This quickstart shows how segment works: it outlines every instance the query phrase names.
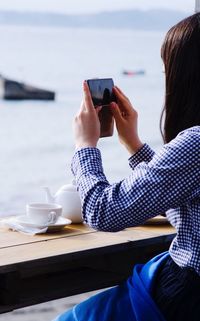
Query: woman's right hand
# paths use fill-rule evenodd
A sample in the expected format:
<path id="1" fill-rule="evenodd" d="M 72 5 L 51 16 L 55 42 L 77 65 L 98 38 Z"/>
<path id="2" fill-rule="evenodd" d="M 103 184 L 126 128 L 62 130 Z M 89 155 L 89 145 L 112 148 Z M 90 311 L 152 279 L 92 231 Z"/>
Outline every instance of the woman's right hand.
<path id="1" fill-rule="evenodd" d="M 138 135 L 137 122 L 138 116 L 137 112 L 133 107 L 129 100 L 119 88 L 115 86 L 113 89 L 115 95 L 117 99 L 117 103 L 113 102 L 110 105 L 111 110 L 115 120 L 119 138 L 120 142 L 124 145 L 131 155 L 137 152 L 143 145 Z"/>

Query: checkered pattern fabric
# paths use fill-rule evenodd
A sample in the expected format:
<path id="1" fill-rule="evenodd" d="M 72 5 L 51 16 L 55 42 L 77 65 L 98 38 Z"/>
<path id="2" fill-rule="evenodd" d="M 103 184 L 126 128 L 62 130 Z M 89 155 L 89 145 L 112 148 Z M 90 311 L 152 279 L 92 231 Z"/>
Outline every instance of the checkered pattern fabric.
<path id="1" fill-rule="evenodd" d="M 72 171 L 75 176 L 82 202 L 82 211 L 85 222 L 95 229 L 112 232 L 121 230 L 128 227 L 140 225 L 146 220 L 155 216 L 166 212 L 168 218 L 171 223 L 177 230 L 177 234 L 170 247 L 170 255 L 177 264 L 182 267 L 193 267 L 200 275 L 200 126 L 196 126 L 182 132 L 173 140 L 169 143 L 165 145 L 155 154 L 146 143 L 136 154 L 129 159 L 129 163 L 132 170 L 130 176 L 119 182 L 110 185 L 104 174 L 103 169 L 100 151 L 96 148 L 84 148 L 76 151 L 72 161 Z"/>

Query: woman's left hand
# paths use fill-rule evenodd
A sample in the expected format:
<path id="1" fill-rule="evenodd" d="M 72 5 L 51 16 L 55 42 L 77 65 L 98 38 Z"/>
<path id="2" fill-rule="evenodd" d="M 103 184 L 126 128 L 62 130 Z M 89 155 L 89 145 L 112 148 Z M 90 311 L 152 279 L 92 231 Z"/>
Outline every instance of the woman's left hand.
<path id="1" fill-rule="evenodd" d="M 75 139 L 75 144 L 76 148 L 95 147 L 96 147 L 98 141 L 100 136 L 100 124 L 98 116 L 98 112 L 100 111 L 101 107 L 95 108 L 94 107 L 88 86 L 86 80 L 83 84 L 84 96 L 79 112 L 76 116 L 74 120 L 73 126 Z"/>

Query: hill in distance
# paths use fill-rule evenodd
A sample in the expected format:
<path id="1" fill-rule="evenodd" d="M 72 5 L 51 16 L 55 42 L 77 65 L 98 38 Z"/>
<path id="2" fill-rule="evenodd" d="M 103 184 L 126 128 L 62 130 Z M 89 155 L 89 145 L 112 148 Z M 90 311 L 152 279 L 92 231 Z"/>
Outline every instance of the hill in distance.
<path id="1" fill-rule="evenodd" d="M 148 10 L 146 11 L 136 10 L 104 12 L 93 14 L 69 15 L 63 14 L 36 12 L 0 11 L 0 25 L 18 25 L 43 26 L 61 27 L 84 28 L 111 28 L 115 29 L 117 28 L 124 29 L 122 28 L 141 30 L 165 30 L 169 28 L 173 25 L 187 16 L 187 13 L 181 11 L 163 10 L 158 9 L 154 10 Z"/>

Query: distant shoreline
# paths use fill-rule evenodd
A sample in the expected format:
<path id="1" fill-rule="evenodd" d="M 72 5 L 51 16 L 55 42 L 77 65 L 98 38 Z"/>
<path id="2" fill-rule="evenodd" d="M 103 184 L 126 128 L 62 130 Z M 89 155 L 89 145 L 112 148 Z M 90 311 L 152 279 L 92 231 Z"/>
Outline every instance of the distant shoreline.
<path id="1" fill-rule="evenodd" d="M 70 15 L 38 12 L 4 11 L 0 11 L 0 25 L 9 25 L 49 27 L 70 28 L 85 28 L 108 29 L 119 29 L 150 30 L 154 31 L 158 30 L 160 31 L 168 29 L 173 25 L 187 16 L 187 12 L 168 10 L 161 10 L 157 9 L 155 10 L 149 10 L 145 11 L 137 10 L 104 12 L 93 14 Z"/>

